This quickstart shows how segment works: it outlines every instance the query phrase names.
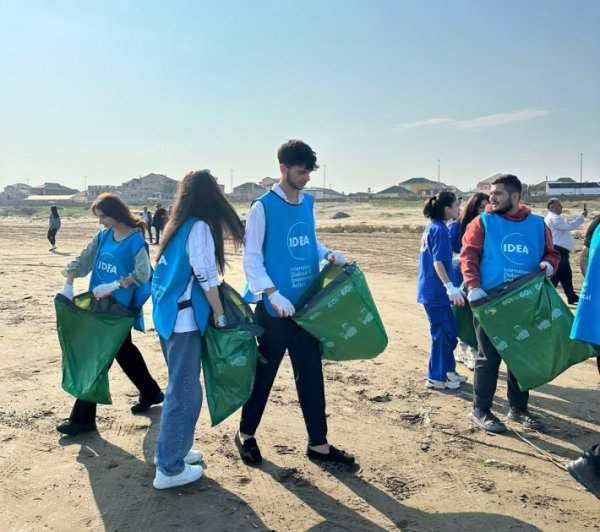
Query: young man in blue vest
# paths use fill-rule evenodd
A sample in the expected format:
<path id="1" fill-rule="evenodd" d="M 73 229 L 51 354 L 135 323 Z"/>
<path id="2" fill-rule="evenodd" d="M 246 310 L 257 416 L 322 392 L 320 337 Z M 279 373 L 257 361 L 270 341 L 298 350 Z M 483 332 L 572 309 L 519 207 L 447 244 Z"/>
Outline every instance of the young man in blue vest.
<path id="1" fill-rule="evenodd" d="M 554 249 L 550 229 L 546 226 L 542 217 L 533 214 L 527 206 L 520 204 L 522 187 L 518 177 L 505 173 L 492 182 L 490 203 L 482 214 L 468 226 L 464 236 L 461 254 L 461 268 L 468 291 L 468 300 L 472 302 L 487 296 L 486 291 L 506 282 L 541 269 L 551 278 L 560 260 L 560 254 Z M 469 413 L 469 419 L 484 430 L 497 433 L 506 431 L 506 426 L 490 411 L 497 385 L 498 374 L 501 357 L 479 325 L 474 323 L 481 356 L 475 365 L 473 391 L 473 411 Z M 521 391 L 513 374 L 508 370 L 507 376 L 509 411 L 508 418 L 532 429 L 541 428 L 541 421 L 528 410 L 528 392 Z"/>
<path id="2" fill-rule="evenodd" d="M 324 385 L 319 342 L 289 318 L 295 313 L 294 305 L 319 273 L 319 261 L 324 258 L 335 264 L 346 264 L 346 260 L 340 252 L 332 251 L 320 244 L 315 235 L 314 198 L 303 192 L 312 171 L 318 168 L 314 151 L 302 141 L 290 140 L 280 147 L 277 153 L 281 176 L 279 183 L 253 203 L 247 218 L 243 264 L 248 283 L 244 298 L 256 302 L 256 321 L 265 331 L 258 339 L 259 351 L 268 363 L 258 366 L 252 393 L 242 410 L 239 432 L 236 436 L 236 443 L 242 459 L 247 463 L 256 464 L 263 460 L 255 437 L 279 366 L 286 350 L 290 355 L 300 404 L 309 438 L 307 454 L 311 459 L 353 465 L 354 457 L 330 445 L 327 440 Z"/>

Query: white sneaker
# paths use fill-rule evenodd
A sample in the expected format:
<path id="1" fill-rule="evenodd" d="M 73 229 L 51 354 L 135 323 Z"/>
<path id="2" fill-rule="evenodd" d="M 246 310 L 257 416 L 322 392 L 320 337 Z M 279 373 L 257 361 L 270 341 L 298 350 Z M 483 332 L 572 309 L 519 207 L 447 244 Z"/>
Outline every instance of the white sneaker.
<path id="1" fill-rule="evenodd" d="M 467 344 L 465 344 L 461 342 L 459 342 L 457 346 L 457 348 L 454 355 L 456 362 L 461 363 L 465 363 L 468 358 L 469 353 Z"/>
<path id="2" fill-rule="evenodd" d="M 438 389 L 456 389 L 460 388 L 460 381 L 456 380 L 441 381 L 435 380 L 427 379 L 425 385 L 427 388 Z"/>
<path id="3" fill-rule="evenodd" d="M 203 453 L 200 451 L 191 449 L 188 453 L 184 458 L 184 463 L 189 464 L 195 464 L 202 461 L 203 459 Z M 154 465 L 157 465 L 157 459 L 155 455 L 154 460 Z"/>
<path id="4" fill-rule="evenodd" d="M 163 474 L 157 468 L 153 484 L 154 488 L 159 489 L 166 489 L 184 485 L 195 481 L 202 477 L 204 471 L 201 465 L 192 465 L 186 464 L 184 469 L 180 474 L 171 476 Z"/>
<path id="5" fill-rule="evenodd" d="M 464 375 L 460 374 L 455 371 L 456 372 L 447 372 L 447 377 L 449 381 L 457 381 L 461 383 L 465 382 L 469 379 Z"/>

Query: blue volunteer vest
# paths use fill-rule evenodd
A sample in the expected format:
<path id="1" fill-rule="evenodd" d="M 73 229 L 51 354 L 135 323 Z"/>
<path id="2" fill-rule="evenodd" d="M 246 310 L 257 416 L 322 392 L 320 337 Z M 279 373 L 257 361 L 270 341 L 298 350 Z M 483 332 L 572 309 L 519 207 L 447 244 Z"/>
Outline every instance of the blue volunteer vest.
<path id="1" fill-rule="evenodd" d="M 600 253 L 597 252 L 600 245 L 600 225 L 594 232 L 590 245 L 588 260 L 588 265 L 582 288 L 579 296 L 579 300 L 570 336 L 572 339 L 600 345 L 600 328 L 598 324 L 598 320 L 600 315 Z"/>
<path id="2" fill-rule="evenodd" d="M 528 214 L 526 218 L 521 221 L 510 221 L 499 215 L 485 212 L 481 214 L 481 218 L 485 232 L 482 258 L 480 265 L 481 289 L 488 290 L 508 281 L 512 280 L 539 269 L 539 265 L 543 255 L 545 243 L 544 219 L 538 215 Z"/>
<path id="3" fill-rule="evenodd" d="M 291 204 L 270 190 L 258 199 L 264 206 L 266 224 L 263 248 L 264 265 L 267 273 L 280 293 L 294 305 L 319 273 L 319 263 L 313 210 L 314 200 L 312 196 L 304 194 L 301 204 Z M 266 294 L 262 294 L 265 307 L 270 315 L 277 317 L 277 313 L 271 305 Z M 249 296 L 249 287 L 246 287 L 245 299 Z"/>
<path id="4" fill-rule="evenodd" d="M 141 231 L 135 231 L 120 242 L 115 242 L 113 228 L 99 231 L 99 244 L 92 270 L 89 287 L 90 292 L 99 285 L 112 282 L 127 276 L 135 270 L 135 256 L 141 248 L 147 245 Z M 132 283 L 129 287 L 116 290 L 111 294 L 117 302 L 128 307 L 132 307 L 136 291 L 138 287 Z"/>
<path id="5" fill-rule="evenodd" d="M 193 224 L 200 219 L 194 217 L 187 220 L 169 241 L 155 269 L 152 282 L 153 321 L 157 332 L 163 339 L 169 339 L 173 331 L 179 310 L 177 300 L 184 293 L 193 273 L 186 250 L 186 243 Z M 192 305 L 196 323 L 203 334 L 207 324 L 209 312 L 209 304 L 199 282 L 194 282 L 192 286 Z"/>

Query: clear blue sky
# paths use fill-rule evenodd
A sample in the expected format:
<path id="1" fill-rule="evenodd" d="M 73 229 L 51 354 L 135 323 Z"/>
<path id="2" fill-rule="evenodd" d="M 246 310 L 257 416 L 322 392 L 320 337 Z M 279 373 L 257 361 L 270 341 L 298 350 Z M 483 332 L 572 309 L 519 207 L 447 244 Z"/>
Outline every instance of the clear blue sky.
<path id="1" fill-rule="evenodd" d="M 0 0 L 0 187 L 29 179 L 31 186 L 54 180 L 81 189 L 86 175 L 88 184 L 116 184 L 154 171 L 179 179 L 190 169 L 210 168 L 230 190 L 230 169 L 234 169 L 234 184 L 277 175 L 276 147 L 288 138 L 301 138 L 311 145 L 326 168 L 326 182 L 338 191 L 379 190 L 418 175 L 436 179 L 439 158 L 442 181 L 467 188 L 497 172 L 514 172 L 528 184 L 567 175 L 578 179 L 582 152 L 584 180 L 600 179 L 600 1 L 594 0 L 359 0 L 222 0 L 218 1 L 143 0 Z M 323 171 L 314 172 L 312 185 L 323 186 Z"/>

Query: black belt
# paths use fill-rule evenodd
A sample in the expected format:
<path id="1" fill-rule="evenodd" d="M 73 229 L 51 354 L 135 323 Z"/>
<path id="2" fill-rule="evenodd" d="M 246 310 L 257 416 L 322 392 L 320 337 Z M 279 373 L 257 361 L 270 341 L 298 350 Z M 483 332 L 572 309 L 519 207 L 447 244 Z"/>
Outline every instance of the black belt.
<path id="1" fill-rule="evenodd" d="M 178 309 L 178 310 L 182 310 L 187 308 L 192 307 L 192 301 L 190 298 L 189 300 L 185 300 L 177 303 Z"/>

